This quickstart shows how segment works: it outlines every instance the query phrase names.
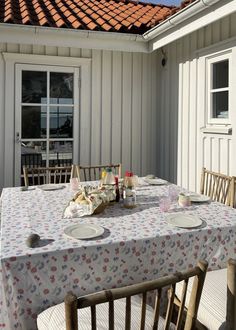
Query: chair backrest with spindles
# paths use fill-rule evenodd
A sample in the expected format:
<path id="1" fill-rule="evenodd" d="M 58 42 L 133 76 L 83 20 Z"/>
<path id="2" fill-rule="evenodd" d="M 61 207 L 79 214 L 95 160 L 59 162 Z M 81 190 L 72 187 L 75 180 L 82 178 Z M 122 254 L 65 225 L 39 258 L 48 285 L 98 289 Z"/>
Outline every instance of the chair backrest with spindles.
<path id="1" fill-rule="evenodd" d="M 140 330 L 145 329 L 145 318 L 146 310 L 147 292 L 154 291 L 156 295 L 153 319 L 153 329 L 158 329 L 158 325 L 162 292 L 162 289 L 170 287 L 170 291 L 165 321 L 165 329 L 169 329 L 173 311 L 175 292 L 175 286 L 177 282 L 183 281 L 186 283 L 183 287 L 181 306 L 179 309 L 177 321 L 176 325 L 176 329 L 182 329 L 184 324 L 184 330 L 189 330 L 193 329 L 197 317 L 197 313 L 203 286 L 208 265 L 206 261 L 200 261 L 196 267 L 187 271 L 163 277 L 155 280 L 129 286 L 107 290 L 81 297 L 78 298 L 70 292 L 65 298 L 66 330 L 78 330 L 78 320 L 79 310 L 90 306 L 91 312 L 91 330 L 97 330 L 96 321 L 97 317 L 96 312 L 96 305 L 104 303 L 109 303 L 109 313 L 107 329 L 111 330 L 114 329 L 115 320 L 114 317 L 115 300 L 126 298 L 126 308 L 124 317 L 126 330 L 131 329 L 131 318 L 132 310 L 131 297 L 137 295 L 142 295 L 140 314 L 141 312 Z M 190 302 L 185 321 L 183 317 L 188 281 L 190 277 L 195 277 L 190 298 Z"/>
<path id="2" fill-rule="evenodd" d="M 85 166 L 75 165 L 76 169 L 77 175 L 78 176 L 80 181 L 89 181 L 100 180 L 103 169 L 104 170 L 109 167 L 111 168 L 114 174 L 119 176 L 120 178 L 121 176 L 121 164 L 112 164 L 108 165 L 104 165 L 90 166 Z"/>
<path id="3" fill-rule="evenodd" d="M 37 185 L 48 184 L 50 183 L 55 184 L 65 183 L 69 182 L 71 177 L 72 177 L 72 168 L 71 166 L 65 167 L 39 167 L 29 168 L 24 166 L 23 169 L 25 186 Z"/>
<path id="4" fill-rule="evenodd" d="M 227 205 L 230 205 L 231 183 L 231 177 L 223 174 L 210 171 L 203 167 L 201 179 L 200 193 L 210 197 L 213 201 L 217 201 Z"/>
<path id="5" fill-rule="evenodd" d="M 231 180 L 230 196 L 230 206 L 234 208 L 236 208 L 236 177 L 233 176 Z"/>

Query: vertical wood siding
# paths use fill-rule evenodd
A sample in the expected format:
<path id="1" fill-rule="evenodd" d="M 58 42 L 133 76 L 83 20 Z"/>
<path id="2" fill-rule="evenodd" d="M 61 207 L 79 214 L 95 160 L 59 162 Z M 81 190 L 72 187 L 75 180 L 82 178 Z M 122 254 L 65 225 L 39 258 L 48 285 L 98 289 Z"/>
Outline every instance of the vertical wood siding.
<path id="1" fill-rule="evenodd" d="M 157 86 L 156 82 L 157 74 L 157 53 L 147 54 L 72 48 L 10 44 L 0 44 L 0 51 L 5 52 L 70 57 L 91 58 L 90 83 L 87 87 L 90 92 L 90 103 L 86 111 L 80 110 L 80 123 L 79 160 L 80 164 L 97 164 L 115 162 L 122 162 L 123 170 L 130 169 L 139 175 L 144 175 L 151 172 L 156 173 L 157 167 L 156 149 L 157 115 L 156 109 L 157 95 Z M 4 125 L 5 112 L 4 105 L 4 63 L 1 56 L 0 61 L 0 79 L 2 88 L 0 90 L 0 148 L 1 152 L 0 165 L 0 189 L 4 184 L 4 146 L 5 142 Z M 12 136 L 11 142 L 14 143 L 14 136 Z"/>
<path id="2" fill-rule="evenodd" d="M 192 190 L 197 191 L 199 187 L 201 166 L 205 166 L 210 169 L 236 175 L 235 158 L 233 151 L 236 145 L 235 130 L 236 122 L 233 123 L 233 135 L 226 136 L 214 134 L 202 134 L 199 129 L 204 126 L 203 99 L 198 97 L 198 92 L 203 82 L 198 78 L 202 73 L 195 54 L 196 50 L 212 45 L 236 35 L 236 14 L 231 15 L 190 35 L 164 47 L 168 59 L 166 67 L 161 66 L 162 54 L 160 50 L 151 54 L 147 54 L 72 48 L 10 44 L 0 44 L 0 52 L 73 57 L 92 58 L 91 67 L 88 73 L 90 82 L 87 87 L 91 96 L 86 111 L 80 110 L 80 120 L 78 124 L 80 132 L 79 151 L 79 161 L 82 165 L 115 162 L 122 162 L 124 170 L 131 169 L 139 175 L 153 173 Z M 0 82 L 2 87 L 0 91 L 0 188 L 4 183 L 4 161 L 5 129 L 4 125 L 5 115 L 4 101 L 5 75 L 5 69 L 2 57 L 0 57 Z M 13 144 L 14 135 L 11 140 Z"/>
<path id="3" fill-rule="evenodd" d="M 158 144 L 157 149 L 158 161 L 157 165 L 158 175 L 194 191 L 198 191 L 200 184 L 200 177 L 201 167 L 206 166 L 209 170 L 219 171 L 226 174 L 236 175 L 236 161 L 235 157 L 236 133 L 235 135 L 236 126 L 235 115 L 232 120 L 233 135 L 206 134 L 200 133 L 200 128 L 205 125 L 203 98 L 199 96 L 199 91 L 205 81 L 198 79 L 203 73 L 196 57 L 196 50 L 207 47 L 236 36 L 236 13 L 229 16 L 164 47 L 164 51 L 167 53 L 168 61 L 164 68 L 161 64 L 162 54 L 159 50 L 157 57 L 157 78 L 158 82 L 157 95 L 158 130 L 157 137 Z"/>

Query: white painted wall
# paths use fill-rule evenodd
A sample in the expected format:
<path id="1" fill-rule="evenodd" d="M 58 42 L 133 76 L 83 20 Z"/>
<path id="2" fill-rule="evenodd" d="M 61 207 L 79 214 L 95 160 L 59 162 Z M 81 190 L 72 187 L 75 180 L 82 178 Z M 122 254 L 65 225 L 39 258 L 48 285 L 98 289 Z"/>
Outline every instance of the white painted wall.
<path id="1" fill-rule="evenodd" d="M 106 51 L 86 49 L 23 45 L 1 43 L 0 52 L 71 57 L 92 58 L 91 63 L 87 88 L 90 94 L 90 98 L 84 107 L 80 107 L 80 134 L 79 161 L 80 165 L 122 162 L 123 170 L 131 169 L 140 176 L 151 172 L 155 173 L 157 168 L 156 146 L 157 142 L 156 136 L 157 116 L 157 84 L 156 73 L 157 67 L 156 52 L 151 54 L 114 51 Z M 5 64 L 2 56 L 0 58 L 0 166 L 0 189 L 5 185 L 13 185 L 14 169 L 14 164 L 4 164 L 4 160 L 9 159 L 4 152 L 8 152 L 6 147 L 4 151 L 5 142 L 9 140 L 9 144 L 14 144 L 14 132 L 5 134 L 5 120 L 6 116 L 14 117 L 14 102 L 9 102 L 13 105 L 6 109 L 5 91 Z M 4 168 L 10 169 L 10 177 L 6 181 Z M 14 87 L 14 80 L 12 86 L 8 86 L 9 89 Z"/>
<path id="2" fill-rule="evenodd" d="M 200 128 L 205 125 L 205 120 L 203 98 L 201 92 L 203 84 L 201 68 L 199 63 L 201 59 L 201 51 L 199 54 L 199 60 L 196 51 L 211 46 L 208 50 L 209 54 L 214 51 L 217 45 L 221 42 L 236 36 L 236 12 L 227 17 L 197 31 L 164 47 L 168 59 L 167 66 L 161 67 L 162 52 L 158 50 L 157 61 L 157 106 L 158 126 L 157 151 L 158 167 L 157 169 L 158 175 L 171 181 L 176 182 L 180 185 L 195 191 L 199 191 L 201 167 L 206 166 L 209 170 L 219 171 L 226 174 L 236 175 L 236 106 L 234 97 L 232 124 L 232 135 L 214 134 L 207 134 L 200 132 Z M 236 88 L 232 85 L 234 95 L 236 92 Z M 234 44 L 236 47 L 236 39 Z"/>
<path id="3" fill-rule="evenodd" d="M 90 99 L 86 101 L 86 107 L 80 109 L 80 135 L 79 158 L 80 164 L 96 164 L 121 161 L 124 169 L 131 169 L 139 175 L 153 173 L 192 190 L 198 190 L 200 179 L 200 173 L 202 166 L 228 174 L 236 175 L 236 115 L 232 121 L 233 135 L 205 134 L 200 132 L 200 128 L 204 125 L 204 111 L 202 107 L 199 92 L 202 83 L 199 79 L 199 62 L 196 51 L 236 36 L 236 13 L 195 32 L 164 47 L 168 60 L 166 67 L 161 66 L 162 54 L 161 50 L 151 53 L 128 52 L 33 45 L 27 45 L 0 43 L 0 52 L 56 56 L 84 58 L 91 58 L 91 65 L 89 73 L 88 88 Z M 5 68 L 2 56 L 0 62 L 0 120 L 0 189 L 4 186 L 5 178 L 4 167 L 11 166 L 13 179 L 14 168 L 13 164 L 4 164 L 4 160 L 8 158 L 5 153 L 4 146 L 6 141 L 14 145 L 14 134 L 6 136 L 4 132 L 6 112 L 12 112 L 10 116 L 14 115 L 14 105 L 9 109 L 5 109 Z"/>

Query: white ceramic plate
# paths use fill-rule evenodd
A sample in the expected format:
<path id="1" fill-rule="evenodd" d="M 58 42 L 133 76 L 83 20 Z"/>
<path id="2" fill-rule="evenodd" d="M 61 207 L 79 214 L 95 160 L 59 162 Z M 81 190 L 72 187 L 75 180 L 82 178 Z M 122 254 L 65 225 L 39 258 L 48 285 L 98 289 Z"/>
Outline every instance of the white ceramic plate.
<path id="1" fill-rule="evenodd" d="M 177 213 L 179 214 L 171 214 L 166 217 L 166 219 L 167 223 L 176 227 L 185 228 L 194 228 L 198 227 L 202 224 L 202 220 L 196 216 L 182 213 Z"/>
<path id="2" fill-rule="evenodd" d="M 77 225 L 72 225 L 64 229 L 64 232 L 67 236 L 78 239 L 87 239 L 94 238 L 100 236 L 104 233 L 104 228 L 97 225 L 91 224 L 75 224 Z"/>
<path id="3" fill-rule="evenodd" d="M 156 176 L 152 174 L 147 175 L 145 178 L 148 179 L 156 179 Z"/>
<path id="4" fill-rule="evenodd" d="M 43 185 L 39 185 L 38 188 L 45 191 L 50 191 L 62 189 L 66 186 L 62 185 L 54 184 L 45 184 Z"/>
<path id="5" fill-rule="evenodd" d="M 157 178 L 158 179 L 145 179 L 145 183 L 146 182 L 151 185 L 164 185 L 168 183 L 166 180 L 161 179 Z"/>
<path id="6" fill-rule="evenodd" d="M 190 198 L 191 202 L 197 202 L 201 203 L 204 202 L 208 202 L 210 201 L 210 197 L 203 195 L 193 194 L 195 195 L 190 195 Z"/>

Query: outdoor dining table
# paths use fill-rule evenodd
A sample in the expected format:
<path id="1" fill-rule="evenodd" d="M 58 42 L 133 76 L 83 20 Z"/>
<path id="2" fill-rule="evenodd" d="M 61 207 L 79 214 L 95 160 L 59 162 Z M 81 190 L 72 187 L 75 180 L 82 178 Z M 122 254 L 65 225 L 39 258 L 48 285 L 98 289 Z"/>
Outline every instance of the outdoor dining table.
<path id="1" fill-rule="evenodd" d="M 209 269 L 225 268 L 227 260 L 235 255 L 236 249 L 236 210 L 216 202 L 194 204 L 185 208 L 179 207 L 175 201 L 168 212 L 161 212 L 159 205 L 160 197 L 168 195 L 171 184 L 152 186 L 141 180 L 141 184 L 137 189 L 137 207 L 130 209 L 124 208 L 120 202 L 107 207 L 102 214 L 87 217 L 67 219 L 63 218 L 63 211 L 74 193 L 68 184 L 61 189 L 53 191 L 43 191 L 38 186 L 22 192 L 20 187 L 3 189 L 2 195 L 0 275 L 0 317 L 0 328 L 29 330 L 36 329 L 36 322 L 37 314 L 51 306 L 62 302 L 67 292 L 72 291 L 79 296 L 101 290 L 141 282 L 194 266 L 199 259 L 206 259 L 209 263 Z M 78 223 L 85 224 L 95 224 L 101 226 L 105 229 L 104 234 L 100 237 L 88 240 L 79 240 L 68 237 L 64 234 L 64 230 L 67 226 Z M 203 225 L 197 228 L 188 229 L 175 227 L 167 223 L 166 218 L 170 213 L 182 212 L 198 216 L 203 221 Z M 40 247 L 31 248 L 26 245 L 26 239 L 32 233 L 37 233 L 40 237 Z M 183 190 L 179 187 L 175 186 L 179 193 Z"/>

